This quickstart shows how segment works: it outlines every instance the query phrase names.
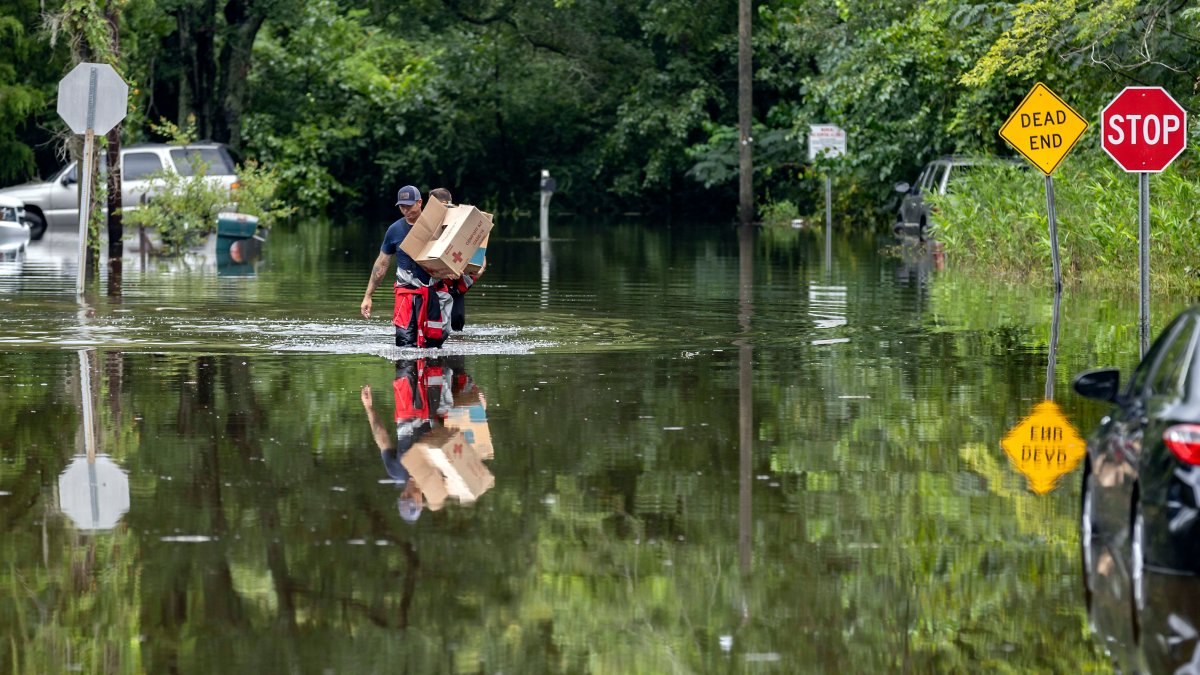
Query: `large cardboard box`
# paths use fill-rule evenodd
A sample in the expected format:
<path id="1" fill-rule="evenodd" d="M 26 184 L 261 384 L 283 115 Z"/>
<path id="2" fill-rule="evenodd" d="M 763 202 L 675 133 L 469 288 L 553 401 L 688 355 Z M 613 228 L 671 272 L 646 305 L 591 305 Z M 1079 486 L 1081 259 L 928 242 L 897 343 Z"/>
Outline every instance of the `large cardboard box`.
<path id="1" fill-rule="evenodd" d="M 493 225 L 490 216 L 471 205 L 459 205 L 447 207 L 435 199 L 423 207 L 422 214 L 401 244 L 401 249 L 410 256 L 427 271 L 436 276 L 460 276 L 465 272 L 469 262 L 488 237 Z"/>
<path id="2" fill-rule="evenodd" d="M 410 472 L 410 480 L 414 481 L 423 494 L 426 506 L 432 511 L 436 511 L 442 508 L 449 494 L 445 479 L 432 456 L 432 449 L 426 444 L 418 443 L 408 450 L 401 459 L 401 463 Z"/>
<path id="3" fill-rule="evenodd" d="M 447 498 L 452 497 L 466 503 L 472 502 L 494 485 L 495 479 L 477 453 L 467 441 L 464 434 L 456 429 L 440 427 L 425 434 L 400 460 L 423 493 L 428 508 L 434 512 L 443 507 Z"/>

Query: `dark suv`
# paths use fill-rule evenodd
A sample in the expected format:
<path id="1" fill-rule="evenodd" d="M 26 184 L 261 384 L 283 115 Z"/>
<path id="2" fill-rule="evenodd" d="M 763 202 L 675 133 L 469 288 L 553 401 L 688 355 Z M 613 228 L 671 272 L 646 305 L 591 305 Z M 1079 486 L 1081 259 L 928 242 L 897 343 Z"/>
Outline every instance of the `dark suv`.
<path id="1" fill-rule="evenodd" d="M 1011 160 L 982 157 L 947 156 L 929 162 L 924 168 L 915 183 L 900 182 L 895 185 L 895 190 L 903 194 L 894 228 L 895 234 L 915 236 L 924 241 L 928 227 L 932 224 L 931 209 L 924 199 L 927 194 L 944 195 L 955 180 L 970 171 L 973 167 L 986 164 L 993 165 Z"/>

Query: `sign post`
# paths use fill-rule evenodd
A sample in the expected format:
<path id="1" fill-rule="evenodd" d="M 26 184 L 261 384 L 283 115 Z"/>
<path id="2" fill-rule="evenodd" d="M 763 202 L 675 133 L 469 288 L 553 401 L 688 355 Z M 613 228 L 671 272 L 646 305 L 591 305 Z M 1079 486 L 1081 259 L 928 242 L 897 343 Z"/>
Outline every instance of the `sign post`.
<path id="1" fill-rule="evenodd" d="M 808 159 L 811 163 L 819 157 L 827 157 L 831 158 L 843 156 L 846 152 L 846 131 L 837 126 L 833 125 L 810 125 L 810 133 L 808 139 Z M 831 175 L 827 172 L 825 178 L 825 203 L 826 261 L 826 269 L 831 266 L 831 242 L 832 220 L 831 193 Z"/>
<path id="2" fill-rule="evenodd" d="M 1055 293 L 1060 292 L 1062 285 L 1052 173 L 1069 152 L 1088 127 L 1087 121 L 1048 88 L 1040 82 L 1034 86 L 1001 127 L 999 135 L 1044 173 Z"/>
<path id="3" fill-rule="evenodd" d="M 1126 172 L 1139 174 L 1139 235 L 1140 301 L 1139 321 L 1140 353 L 1144 356 L 1149 346 L 1149 173 L 1161 172 L 1174 161 L 1186 146 L 1186 111 L 1162 87 L 1126 87 L 1102 110 L 1102 148 Z"/>
<path id="4" fill-rule="evenodd" d="M 84 62 L 79 64 L 59 82 L 57 111 L 74 133 L 84 135 L 84 144 L 79 181 L 80 190 L 77 295 L 83 295 L 86 262 L 87 226 L 91 210 L 95 136 L 106 134 L 125 117 L 128 105 L 128 86 L 110 65 Z"/>

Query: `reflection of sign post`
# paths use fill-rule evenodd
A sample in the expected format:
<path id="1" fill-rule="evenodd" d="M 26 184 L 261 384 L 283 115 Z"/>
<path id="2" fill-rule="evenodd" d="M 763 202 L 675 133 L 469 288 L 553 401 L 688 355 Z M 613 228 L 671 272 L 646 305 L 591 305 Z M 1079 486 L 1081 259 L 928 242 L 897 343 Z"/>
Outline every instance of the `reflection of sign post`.
<path id="1" fill-rule="evenodd" d="M 1186 111 L 1161 87 L 1127 87 L 1102 110 L 1102 147 L 1125 172 L 1139 173 L 1139 236 L 1140 298 L 1139 326 L 1141 355 L 1145 356 L 1149 343 L 1149 174 L 1163 171 L 1186 147 Z"/>
<path id="2" fill-rule="evenodd" d="M 1088 127 L 1088 122 L 1048 88 L 1040 82 L 1035 85 L 1002 126 L 999 132 L 1000 136 L 1045 174 L 1045 179 L 1055 292 L 1061 291 L 1061 274 L 1058 245 L 1052 174 Z"/>
<path id="3" fill-rule="evenodd" d="M 1053 489 L 1060 478 L 1073 470 L 1085 454 L 1085 443 L 1054 401 L 1047 400 L 1036 405 L 1029 415 L 1014 427 L 1002 440 L 1002 446 L 1015 468 L 1027 477 L 1031 490 L 1038 494 L 1043 494 Z"/>
<path id="4" fill-rule="evenodd" d="M 75 458 L 59 478 L 59 492 L 60 508 L 80 529 L 93 531 L 112 529 L 129 509 L 130 503 L 128 475 L 108 457 L 97 454 L 93 412 L 92 390 L 90 380 L 91 365 L 87 350 L 79 350 L 81 402 L 83 411 L 83 438 L 86 454 Z"/>
<path id="5" fill-rule="evenodd" d="M 130 509 L 129 479 L 123 470 L 108 457 L 100 455 L 91 458 L 84 456 L 76 457 L 68 468 L 59 476 L 59 494 L 61 510 L 82 530 L 107 530 L 115 527 L 124 513 Z"/>
<path id="6" fill-rule="evenodd" d="M 819 157 L 834 158 L 843 156 L 846 152 L 846 131 L 834 125 L 810 125 L 810 133 L 808 139 L 808 158 L 811 163 Z M 831 176 L 827 172 L 825 182 L 825 202 L 826 220 L 825 224 L 826 238 L 826 270 L 831 266 L 831 232 L 832 228 L 831 201 Z"/>
<path id="7" fill-rule="evenodd" d="M 95 135 L 107 133 L 125 117 L 128 104 L 128 86 L 109 64 L 85 63 L 79 64 L 59 82 L 57 111 L 74 133 L 85 135 L 79 182 L 80 188 L 79 221 L 80 233 L 77 288 L 77 295 L 83 294 L 88 219 L 91 211 L 91 192 Z"/>

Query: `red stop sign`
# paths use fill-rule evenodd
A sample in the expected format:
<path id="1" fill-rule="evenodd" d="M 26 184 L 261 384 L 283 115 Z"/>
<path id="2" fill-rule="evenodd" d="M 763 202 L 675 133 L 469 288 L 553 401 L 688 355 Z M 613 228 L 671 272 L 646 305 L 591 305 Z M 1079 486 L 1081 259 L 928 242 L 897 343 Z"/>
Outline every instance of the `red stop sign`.
<path id="1" fill-rule="evenodd" d="M 1103 149 L 1127 172 L 1161 172 L 1186 148 L 1186 112 L 1162 87 L 1126 87 L 1103 109 L 1101 128 Z"/>

